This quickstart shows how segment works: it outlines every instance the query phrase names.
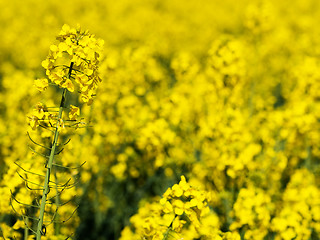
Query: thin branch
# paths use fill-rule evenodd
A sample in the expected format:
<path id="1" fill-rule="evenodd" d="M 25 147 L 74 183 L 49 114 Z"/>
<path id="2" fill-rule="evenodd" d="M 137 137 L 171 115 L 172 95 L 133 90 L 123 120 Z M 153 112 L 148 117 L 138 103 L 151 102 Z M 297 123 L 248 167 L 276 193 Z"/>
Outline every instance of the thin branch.
<path id="1" fill-rule="evenodd" d="M 54 166 L 67 169 L 78 169 L 82 167 L 86 162 L 87 161 L 83 162 L 80 166 L 76 167 L 68 167 L 58 164 L 53 164 Z"/>
<path id="2" fill-rule="evenodd" d="M 70 216 L 65 220 L 61 221 L 53 221 L 59 223 L 64 223 L 70 220 L 79 207 L 80 206 L 77 206 Z"/>
<path id="3" fill-rule="evenodd" d="M 28 131 L 27 134 L 30 140 L 35 144 L 48 150 L 51 150 L 51 148 L 49 148 L 38 143 L 33 140 L 30 135 Z"/>
<path id="4" fill-rule="evenodd" d="M 41 190 L 43 190 L 43 188 L 38 189 L 29 187 L 28 182 L 31 182 L 29 183 L 39 186 L 43 187 L 42 186 L 42 185 L 32 182 L 26 179 L 21 175 L 20 174 L 18 171 L 16 171 L 20 178 L 22 178 L 25 182 L 25 184 L 27 188 L 28 189 L 32 191 Z"/>
<path id="5" fill-rule="evenodd" d="M 57 197 L 55 196 L 60 196 L 62 193 L 66 188 L 65 186 L 64 188 L 61 188 L 63 189 L 59 192 L 57 192 L 59 193 L 54 196 L 46 200 L 46 201 L 51 202 L 52 200 L 53 199 Z"/>
<path id="6" fill-rule="evenodd" d="M 63 147 L 59 152 L 55 153 L 55 155 L 59 155 L 64 149 Z"/>
<path id="7" fill-rule="evenodd" d="M 23 215 L 22 217 L 26 228 L 31 231 L 35 234 L 36 233 L 33 229 L 29 227 L 25 219 L 29 219 L 27 216 Z"/>
<path id="8" fill-rule="evenodd" d="M 39 221 L 39 218 L 31 217 L 24 214 L 22 214 L 18 213 L 16 209 L 14 207 L 12 203 L 12 199 L 10 197 L 10 203 L 9 203 L 11 207 L 16 214 L 17 215 L 23 217 L 27 217 L 25 218 L 31 219 L 37 221 Z"/>
<path id="9" fill-rule="evenodd" d="M 68 236 L 65 240 L 67 240 L 75 233 L 72 233 L 72 234 Z"/>
<path id="10" fill-rule="evenodd" d="M 54 131 L 45 126 L 44 126 L 40 124 L 39 125 L 39 126 L 53 133 L 54 133 Z"/>
<path id="11" fill-rule="evenodd" d="M 12 192 L 11 191 L 11 196 L 14 201 L 21 205 L 29 207 L 40 208 L 40 207 L 35 205 L 29 204 L 24 203 L 18 200 L 14 197 Z"/>
<path id="12" fill-rule="evenodd" d="M 49 156 L 43 154 L 38 152 L 32 148 L 32 147 L 28 145 L 29 149 L 35 153 L 45 158 L 49 158 Z"/>
<path id="13" fill-rule="evenodd" d="M 46 177 L 45 176 L 37 173 L 35 173 L 25 169 L 15 162 L 13 163 L 15 164 L 25 172 L 38 176 L 42 177 Z"/>
<path id="14" fill-rule="evenodd" d="M 67 141 L 68 142 L 66 142 L 62 145 L 66 145 L 71 141 L 70 137 Z"/>
<path id="15" fill-rule="evenodd" d="M 76 182 L 65 186 L 61 185 L 59 186 L 55 184 L 53 185 L 48 185 L 49 188 L 52 188 L 56 187 L 58 189 L 70 189 L 76 186 L 78 182 Z"/>

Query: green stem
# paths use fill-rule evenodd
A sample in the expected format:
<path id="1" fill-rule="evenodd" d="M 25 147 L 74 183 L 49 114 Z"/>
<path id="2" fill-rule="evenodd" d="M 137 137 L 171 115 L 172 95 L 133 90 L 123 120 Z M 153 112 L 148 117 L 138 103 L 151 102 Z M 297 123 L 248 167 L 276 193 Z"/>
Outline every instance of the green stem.
<path id="1" fill-rule="evenodd" d="M 26 225 L 24 229 L 24 240 L 27 240 L 29 235 L 29 231 L 28 226 L 29 222 L 27 217 L 25 221 L 27 221 L 25 223 Z"/>
<path id="2" fill-rule="evenodd" d="M 60 198 L 58 188 L 58 181 L 56 172 L 54 172 L 56 187 L 56 203 L 57 209 L 60 205 Z M 58 211 L 56 214 L 55 230 L 55 234 L 58 235 L 60 234 L 60 225 L 59 221 L 60 217 Z"/>
<path id="3" fill-rule="evenodd" d="M 57 121 L 54 134 L 54 137 L 48 162 L 47 165 L 47 170 L 44 184 L 42 197 L 40 207 L 40 211 L 36 233 L 36 240 L 40 240 L 42 235 L 44 235 L 43 230 L 42 231 L 44 224 L 43 226 L 45 208 L 47 197 L 48 194 L 50 190 L 49 186 L 51 170 L 52 170 L 53 163 L 56 150 L 59 133 L 59 123 L 62 118 L 63 109 L 65 104 L 66 95 L 67 89 L 65 88 L 64 87 L 63 91 L 58 114 Z M 70 79 L 71 74 L 73 65 L 73 62 L 72 62 L 69 69 L 68 78 Z"/>
<path id="4" fill-rule="evenodd" d="M 63 108 L 65 100 L 66 93 L 67 89 L 64 89 L 62 95 L 61 102 L 58 115 L 57 122 L 54 135 L 54 138 L 49 158 L 47 166 L 47 170 L 45 178 L 44 186 L 41 203 L 40 208 L 39 220 L 36 233 L 37 238 L 35 239 L 40 240 L 43 233 L 42 231 L 44 216 L 46 202 L 47 196 L 49 192 L 49 188 L 50 176 L 52 168 L 55 152 L 56 150 L 59 133 L 59 122 L 62 117 Z"/>

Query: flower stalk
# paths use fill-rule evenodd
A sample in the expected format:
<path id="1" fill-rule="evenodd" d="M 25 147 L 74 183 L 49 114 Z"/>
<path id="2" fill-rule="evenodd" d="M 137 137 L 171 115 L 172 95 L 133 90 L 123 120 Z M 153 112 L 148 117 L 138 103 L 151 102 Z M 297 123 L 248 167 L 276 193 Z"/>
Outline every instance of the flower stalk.
<path id="1" fill-rule="evenodd" d="M 44 235 L 44 234 L 42 230 L 43 226 L 44 215 L 47 196 L 50 190 L 49 187 L 50 177 L 54 160 L 55 153 L 56 151 L 59 133 L 59 127 L 60 121 L 62 118 L 63 110 L 65 105 L 67 89 L 65 88 L 64 87 L 62 94 L 57 120 L 55 128 L 54 137 L 50 153 L 49 158 L 47 165 L 47 169 L 46 173 L 45 180 L 41 202 L 40 208 L 39 221 L 37 227 L 36 236 L 37 236 L 36 240 L 40 240 L 42 235 Z M 72 72 L 73 64 L 75 63 L 71 62 L 68 73 L 68 79 L 70 79 Z"/>
<path id="2" fill-rule="evenodd" d="M 62 114 L 64 106 L 67 89 L 64 88 L 63 91 L 57 119 L 56 127 L 55 128 L 54 137 L 49 158 L 47 165 L 47 169 L 46 173 L 41 202 L 40 209 L 39 219 L 37 227 L 36 236 L 37 234 L 37 240 L 40 240 L 42 235 L 44 235 L 43 230 L 42 232 L 43 225 L 44 215 L 47 196 L 50 190 L 49 187 L 50 177 L 54 160 L 57 144 L 59 133 L 59 127 L 60 119 L 62 119 Z"/>

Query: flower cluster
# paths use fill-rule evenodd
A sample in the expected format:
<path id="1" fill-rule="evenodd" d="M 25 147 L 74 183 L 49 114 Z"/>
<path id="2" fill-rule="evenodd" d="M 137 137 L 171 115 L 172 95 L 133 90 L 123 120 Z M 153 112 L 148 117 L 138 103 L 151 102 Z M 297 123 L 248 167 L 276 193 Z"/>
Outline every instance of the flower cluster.
<path id="1" fill-rule="evenodd" d="M 56 126 L 58 120 L 58 128 L 62 130 L 65 126 L 64 120 L 62 119 L 57 120 L 57 112 L 49 109 L 43 104 L 39 102 L 33 110 L 27 117 L 28 123 L 32 130 L 36 130 L 39 126 L 45 127 L 49 127 Z M 70 121 L 76 121 L 80 115 L 80 108 L 73 105 L 70 105 L 69 112 L 68 116 Z M 78 123 L 73 126 L 79 125 Z"/>
<path id="2" fill-rule="evenodd" d="M 200 218 L 206 214 L 210 211 L 206 201 L 210 201 L 210 196 L 204 192 L 190 186 L 186 181 L 185 177 L 181 175 L 181 181 L 177 184 L 174 185 L 163 194 L 163 198 L 159 201 L 164 207 L 164 213 L 173 213 L 177 216 L 185 215 L 188 219 L 196 228 L 200 228 Z M 185 221 L 181 221 L 179 227 L 175 227 L 179 229 L 187 222 Z"/>
<path id="3" fill-rule="evenodd" d="M 320 232 L 320 191 L 316 185 L 314 176 L 306 169 L 299 169 L 292 176 L 285 192 L 283 196 L 283 205 L 275 218 L 273 218 L 271 224 L 272 230 L 278 233 L 276 240 L 285 239 L 308 239 L 311 237 L 312 231 Z"/>
<path id="4" fill-rule="evenodd" d="M 197 239 L 201 237 L 207 239 L 218 240 L 222 239 L 235 240 L 239 240 L 240 236 L 235 232 L 223 232 L 219 230 L 219 220 L 216 214 L 209 209 L 208 202 L 210 199 L 210 193 L 199 189 L 190 185 L 186 180 L 184 176 L 181 176 L 180 182 L 167 189 L 162 198 L 151 203 L 147 203 L 142 207 L 139 210 L 137 214 L 131 217 L 132 228 L 126 227 L 122 232 L 121 240 L 134 239 L 146 239 L 159 240 L 176 238 L 181 239 Z"/>
<path id="5" fill-rule="evenodd" d="M 268 233 L 268 229 L 271 217 L 271 213 L 274 207 L 269 195 L 266 194 L 262 189 L 258 189 L 253 187 L 247 188 L 242 188 L 233 207 L 233 214 L 236 220 L 231 224 L 230 229 L 233 230 L 239 229 L 241 228 L 246 229 L 245 235 L 245 239 L 264 239 L 265 235 Z"/>
<path id="6" fill-rule="evenodd" d="M 87 31 L 83 31 L 78 27 L 77 29 L 71 28 L 67 25 L 64 25 L 60 33 L 57 38 L 58 43 L 50 46 L 50 50 L 47 59 L 42 62 L 42 66 L 46 69 L 46 73 L 51 82 L 74 93 L 76 83 L 81 94 L 80 99 L 84 102 L 89 104 L 91 103 L 98 84 L 101 80 L 98 73 L 98 65 L 100 60 L 101 50 L 103 46 L 103 40 L 97 39 Z M 39 79 L 36 83 L 37 88 L 40 90 L 46 89 L 48 82 L 43 79 Z"/>
<path id="7" fill-rule="evenodd" d="M 208 58 L 209 73 L 215 78 L 215 82 L 221 86 L 219 87 L 226 87 L 233 88 L 237 83 L 239 86 L 239 83 L 245 74 L 245 62 L 243 58 L 244 50 L 244 44 L 239 40 L 235 40 L 228 36 L 224 36 L 212 43 L 212 45 L 208 53 L 209 57 Z"/>

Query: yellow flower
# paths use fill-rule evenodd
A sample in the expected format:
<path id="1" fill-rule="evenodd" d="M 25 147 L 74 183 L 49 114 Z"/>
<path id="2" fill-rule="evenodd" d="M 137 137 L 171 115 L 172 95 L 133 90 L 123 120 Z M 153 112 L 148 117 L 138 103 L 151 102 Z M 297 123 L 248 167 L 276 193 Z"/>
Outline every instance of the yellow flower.
<path id="1" fill-rule="evenodd" d="M 173 203 L 175 214 L 180 215 L 182 215 L 184 211 L 184 204 L 181 200 L 177 199 L 178 200 L 174 200 Z"/>
<path id="2" fill-rule="evenodd" d="M 58 50 L 61 52 L 67 51 L 69 47 L 68 46 L 65 42 L 60 42 L 58 46 Z"/>
<path id="3" fill-rule="evenodd" d="M 69 118 L 71 120 L 76 120 L 77 118 L 80 114 L 80 109 L 77 107 L 73 105 L 70 105 Z"/>
<path id="4" fill-rule="evenodd" d="M 57 127 L 58 127 L 58 131 L 64 130 L 65 128 L 64 121 L 61 119 L 59 119 Z"/>
<path id="5" fill-rule="evenodd" d="M 178 217 L 176 217 L 173 222 L 172 227 L 173 230 L 177 232 L 180 232 L 182 228 L 186 222 L 185 220 L 182 220 Z"/>
<path id="6" fill-rule="evenodd" d="M 183 191 L 179 185 L 177 184 L 175 184 L 172 188 L 172 189 L 174 196 L 179 197 L 181 197 L 183 193 Z"/>
<path id="7" fill-rule="evenodd" d="M 67 91 L 74 92 L 74 85 L 70 79 L 68 79 L 65 81 L 66 82 L 61 85 L 63 88 L 67 88 L 69 90 Z"/>
<path id="8" fill-rule="evenodd" d="M 181 177 L 181 181 L 179 182 L 179 186 L 180 186 L 182 190 L 183 188 L 183 191 L 185 191 L 189 189 L 190 187 L 188 183 L 187 184 L 185 176 L 182 175 Z"/>
<path id="9" fill-rule="evenodd" d="M 20 229 L 20 228 L 24 229 L 25 227 L 25 222 L 21 220 L 18 220 L 13 226 L 12 228 L 16 230 Z"/>
<path id="10" fill-rule="evenodd" d="M 61 31 L 60 31 L 59 35 L 65 35 L 69 34 L 69 33 L 71 29 L 69 25 L 65 24 L 64 24 Z"/>
<path id="11" fill-rule="evenodd" d="M 48 80 L 44 78 L 40 79 L 38 79 L 34 81 L 34 84 L 38 91 L 39 90 L 41 92 L 46 90 L 48 86 Z"/>
<path id="12" fill-rule="evenodd" d="M 28 116 L 29 124 L 33 131 L 34 130 L 39 126 L 39 121 L 38 117 L 37 117 L 33 115 L 32 116 Z"/>

